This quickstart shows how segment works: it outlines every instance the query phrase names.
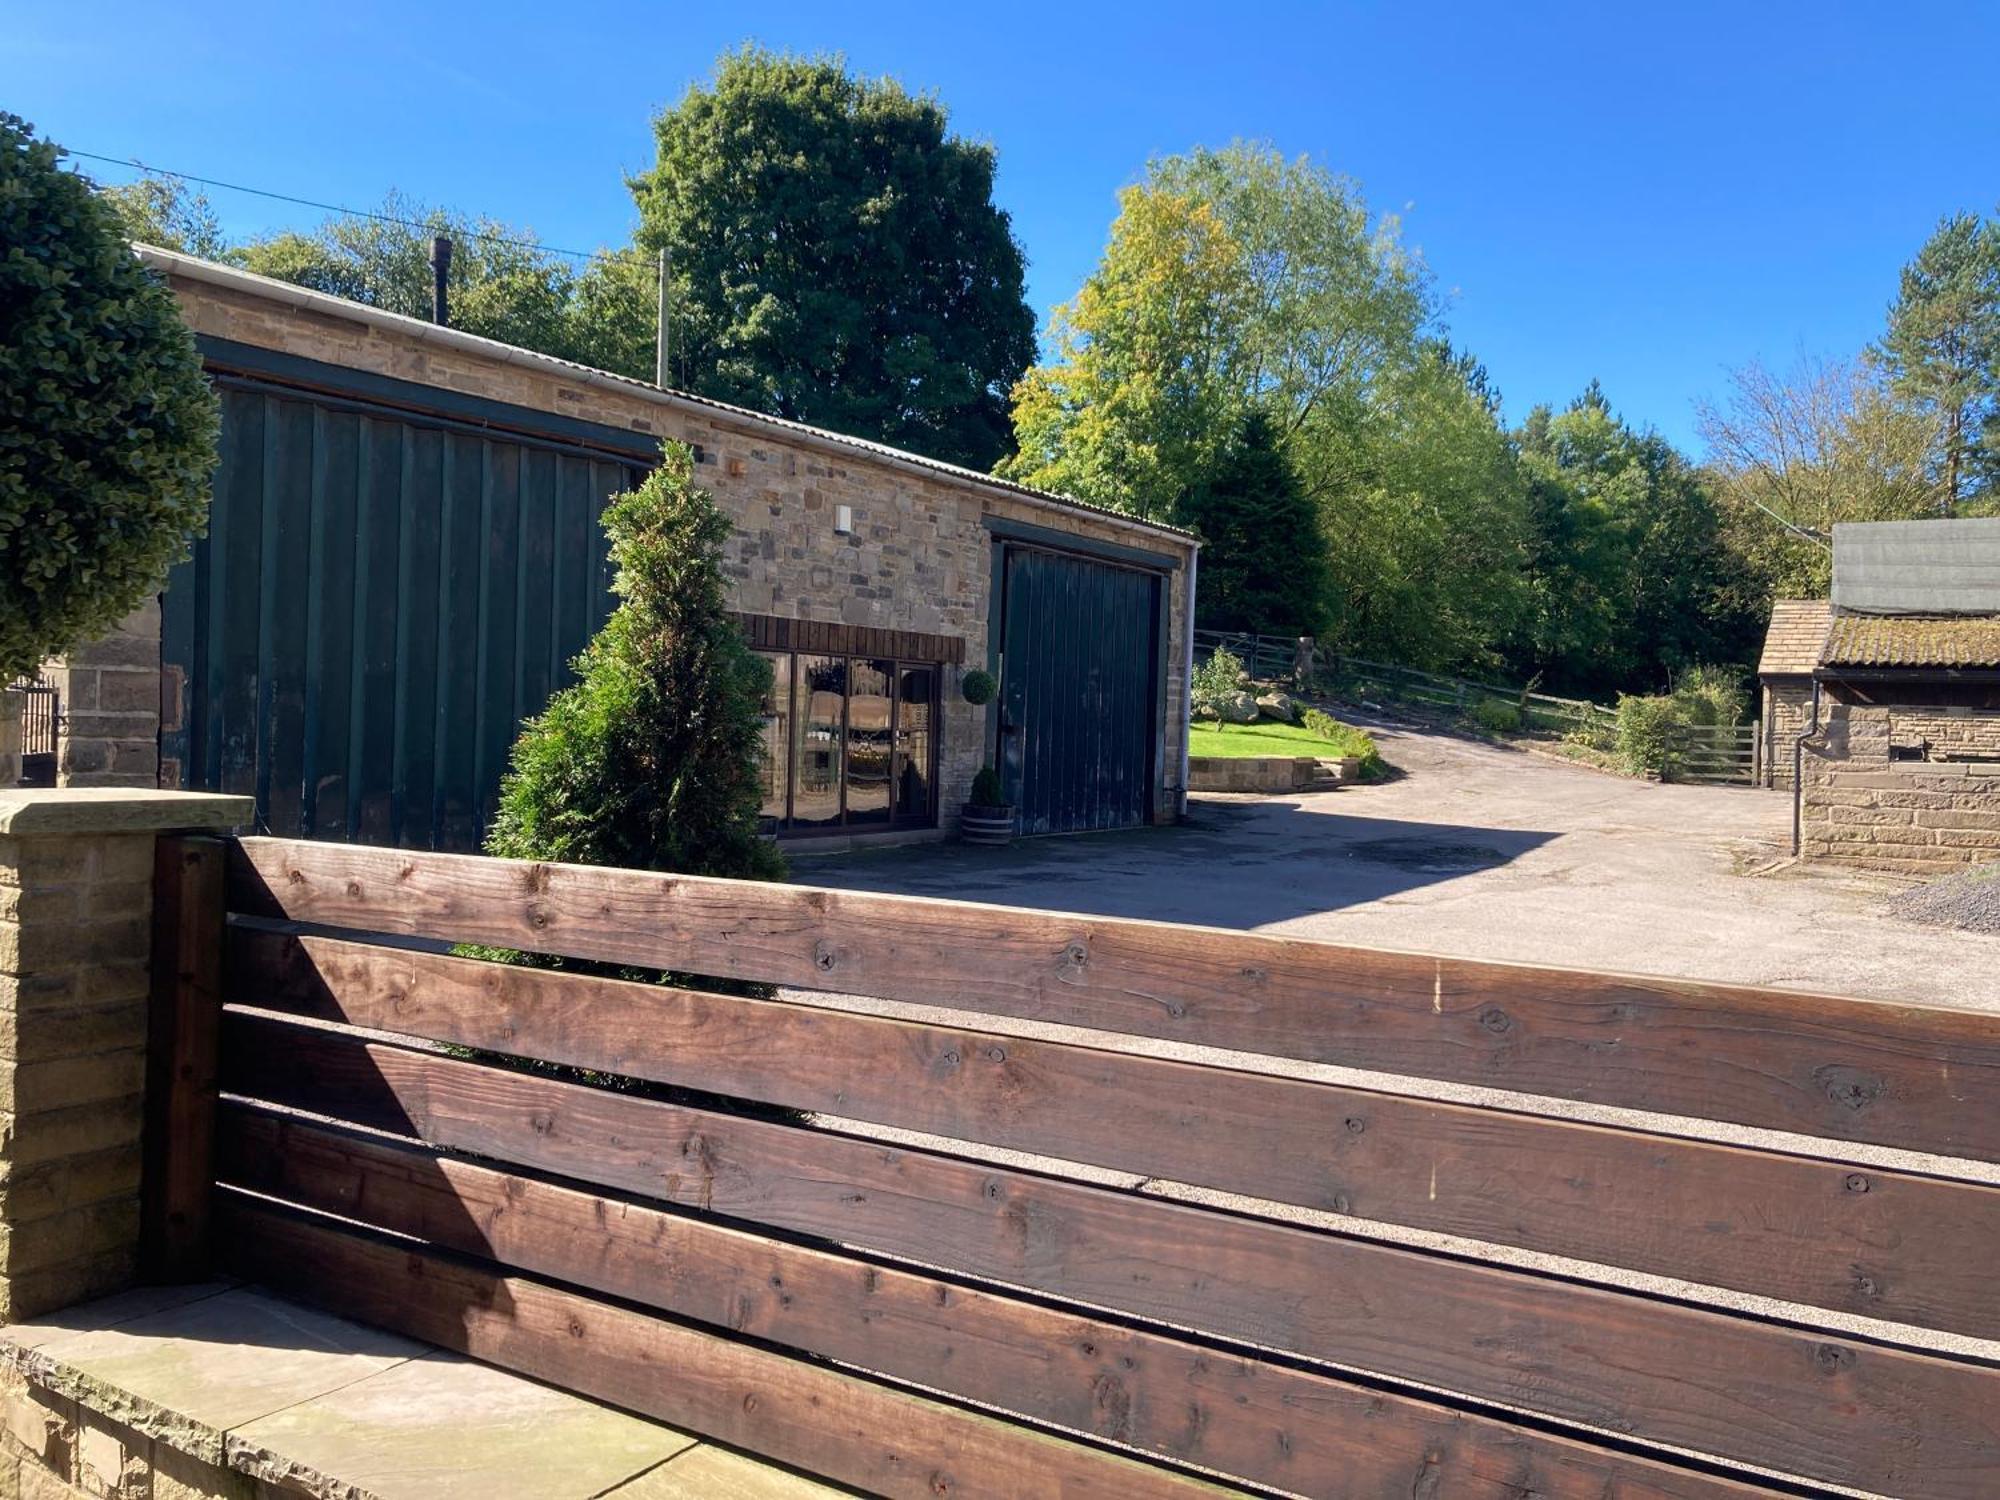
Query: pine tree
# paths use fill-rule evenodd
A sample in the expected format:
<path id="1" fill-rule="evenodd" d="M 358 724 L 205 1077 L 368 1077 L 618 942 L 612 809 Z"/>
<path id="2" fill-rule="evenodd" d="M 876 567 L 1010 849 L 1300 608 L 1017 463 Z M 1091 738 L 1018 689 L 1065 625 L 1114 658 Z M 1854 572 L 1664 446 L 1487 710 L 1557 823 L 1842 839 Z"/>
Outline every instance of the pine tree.
<path id="1" fill-rule="evenodd" d="M 1956 214 L 1945 219 L 1902 272 L 1898 298 L 1890 307 L 1888 328 L 1875 354 L 1888 371 L 1897 390 L 1937 415 L 1942 431 L 1942 511 L 1948 515 L 1971 494 L 1973 486 L 2000 466 L 2000 455 L 1987 447 L 2000 433 L 2000 223 L 1986 223 L 1973 214 Z"/>
<path id="2" fill-rule="evenodd" d="M 1203 628 L 1303 635 L 1319 633 L 1328 579 L 1326 542 L 1313 501 L 1306 495 L 1280 445 L 1275 425 L 1263 410 L 1251 410 L 1206 477 L 1183 500 L 1180 519 L 1203 538 L 1197 606 Z"/>
<path id="3" fill-rule="evenodd" d="M 762 706 L 770 668 L 748 648 L 726 612 L 721 550 L 732 528 L 709 494 L 692 484 L 693 458 L 685 445 L 668 444 L 661 465 L 637 490 L 614 499 L 603 514 L 621 602 L 576 663 L 580 681 L 556 694 L 517 741 L 485 850 L 497 856 L 742 878 L 781 879 L 784 858 L 758 831 Z"/>

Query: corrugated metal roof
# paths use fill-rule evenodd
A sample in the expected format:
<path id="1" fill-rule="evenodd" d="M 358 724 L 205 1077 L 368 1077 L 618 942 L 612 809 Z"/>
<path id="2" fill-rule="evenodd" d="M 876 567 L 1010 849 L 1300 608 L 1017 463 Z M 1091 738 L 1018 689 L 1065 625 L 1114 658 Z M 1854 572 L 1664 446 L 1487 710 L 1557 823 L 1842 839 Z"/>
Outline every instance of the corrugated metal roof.
<path id="1" fill-rule="evenodd" d="M 1819 664 L 1832 616 L 1832 606 L 1827 600 L 1779 600 L 1774 602 L 1772 616 L 1758 667 L 1759 676 L 1809 676 Z"/>
<path id="2" fill-rule="evenodd" d="M 2000 516 L 1838 524 L 1833 529 L 1833 603 L 1843 613 L 1910 616 L 1985 615 L 2000 613 Z"/>
<path id="3" fill-rule="evenodd" d="M 1881 616 L 1844 614 L 1834 617 L 1821 660 L 1822 667 L 1875 667 L 1977 669 L 2000 668 L 2000 616 Z"/>
<path id="4" fill-rule="evenodd" d="M 142 261 L 169 275 L 179 275 L 393 331 L 419 341 L 452 345 L 502 361 L 559 370 L 584 383 L 609 386 L 658 404 L 692 406 L 720 413 L 744 424 L 867 453 L 898 465 L 911 466 L 988 489 L 999 490 L 1049 506 L 1096 515 L 1130 528 L 1169 536 L 1192 546 L 1199 540 L 1189 531 L 897 448 L 681 391 L 668 389 L 561 358 L 399 314 L 171 250 L 135 243 L 133 249 Z"/>

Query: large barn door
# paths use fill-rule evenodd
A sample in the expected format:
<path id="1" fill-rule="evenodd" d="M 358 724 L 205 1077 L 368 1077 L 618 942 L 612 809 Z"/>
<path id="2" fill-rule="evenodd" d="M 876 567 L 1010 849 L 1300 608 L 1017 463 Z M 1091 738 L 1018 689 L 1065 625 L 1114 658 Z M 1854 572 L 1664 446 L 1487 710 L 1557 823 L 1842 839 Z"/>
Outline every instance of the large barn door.
<path id="1" fill-rule="evenodd" d="M 260 831 L 451 851 L 476 849 L 522 718 L 538 712 L 610 609 L 608 566 L 598 516 L 608 497 L 635 482 L 636 469 L 600 454 L 499 436 L 384 408 L 236 383 L 223 385 L 222 448 L 207 536 L 170 578 L 163 601 L 162 659 L 167 679 L 161 749 L 167 783 L 255 796 Z"/>
<path id="2" fill-rule="evenodd" d="M 1021 831 L 1031 835 L 1139 826 L 1151 818 L 1155 748 L 1158 741 L 1159 575 L 1052 551 L 1009 545 L 1004 556 L 1000 770 L 1009 796 L 1019 810 Z"/>

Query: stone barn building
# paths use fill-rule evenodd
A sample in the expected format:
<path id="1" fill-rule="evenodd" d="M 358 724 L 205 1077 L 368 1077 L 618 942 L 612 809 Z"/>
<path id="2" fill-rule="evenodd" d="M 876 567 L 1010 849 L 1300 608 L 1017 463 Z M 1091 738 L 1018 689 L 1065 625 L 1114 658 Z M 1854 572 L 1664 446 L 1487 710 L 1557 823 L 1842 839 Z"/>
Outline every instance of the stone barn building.
<path id="1" fill-rule="evenodd" d="M 1172 820 L 1185 784 L 1185 690 L 1196 546 L 1191 535 L 901 451 L 646 384 L 186 256 L 140 248 L 175 293 L 223 402 L 222 452 L 207 535 L 161 596 L 114 636 L 51 666 L 67 719 L 59 773 L 66 784 L 147 784 L 254 794 L 261 829 L 279 834 L 460 850 L 477 847 L 520 722 L 539 710 L 612 605 L 598 510 L 652 467 L 664 438 L 693 445 L 697 475 L 736 524 L 727 560 L 735 611 L 751 645 L 772 662 L 776 685 L 766 709 L 765 826 L 781 839 L 901 839 L 948 833 L 981 765 L 995 763 L 1027 833 L 1061 833 Z M 999 679 L 998 699 L 976 707 L 959 690 L 974 666 Z"/>
<path id="2" fill-rule="evenodd" d="M 1819 600 L 1781 600 L 1774 602 L 1771 622 L 1758 667 L 1760 696 L 1758 737 L 1756 744 L 1756 778 L 1758 785 L 1790 789 L 1793 781 L 1792 746 L 1809 721 L 1813 682 L 1832 617 L 1831 602 Z"/>
<path id="3" fill-rule="evenodd" d="M 1802 726 L 1802 785 L 1797 789 L 1803 855 L 1910 874 L 1941 873 L 2000 858 L 2000 519 L 1850 524 L 1836 527 L 1833 596 Z"/>

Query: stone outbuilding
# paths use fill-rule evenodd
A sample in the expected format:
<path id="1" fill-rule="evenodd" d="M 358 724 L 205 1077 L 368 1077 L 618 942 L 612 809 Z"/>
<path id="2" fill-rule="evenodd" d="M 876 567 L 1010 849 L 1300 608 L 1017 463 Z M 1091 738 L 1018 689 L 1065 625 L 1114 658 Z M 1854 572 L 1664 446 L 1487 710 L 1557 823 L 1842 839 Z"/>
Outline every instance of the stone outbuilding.
<path id="1" fill-rule="evenodd" d="M 726 563 L 739 624 L 776 675 L 765 718 L 765 826 L 780 838 L 920 838 L 948 832 L 979 768 L 994 763 L 1028 833 L 1083 831 L 1173 820 L 1185 792 L 1185 689 L 1197 543 L 1189 534 L 898 450 L 632 380 L 191 257 L 140 247 L 175 294 L 223 403 L 222 452 L 207 535 L 153 606 L 55 668 L 69 732 L 59 756 L 64 783 L 143 784 L 254 795 L 263 831 L 415 847 L 476 848 L 520 724 L 540 709 L 613 604 L 598 511 L 656 463 L 663 439 L 693 446 L 697 476 L 735 523 Z M 976 707 L 960 689 L 974 667 L 998 679 L 998 698 Z"/>
<path id="2" fill-rule="evenodd" d="M 2000 518 L 1972 520 L 1862 524 L 1836 527 L 1833 598 L 1802 728 L 1802 785 L 1796 789 L 1803 855 L 1910 874 L 1935 874 L 2000 858 Z"/>
<path id="3" fill-rule="evenodd" d="M 1792 747 L 1809 720 L 1814 678 L 1832 619 L 1832 604 L 1824 600 L 1779 600 L 1774 603 L 1772 617 L 1757 669 L 1760 690 L 1759 725 L 1755 760 L 1756 780 L 1758 785 L 1790 789 L 1792 782 Z"/>

